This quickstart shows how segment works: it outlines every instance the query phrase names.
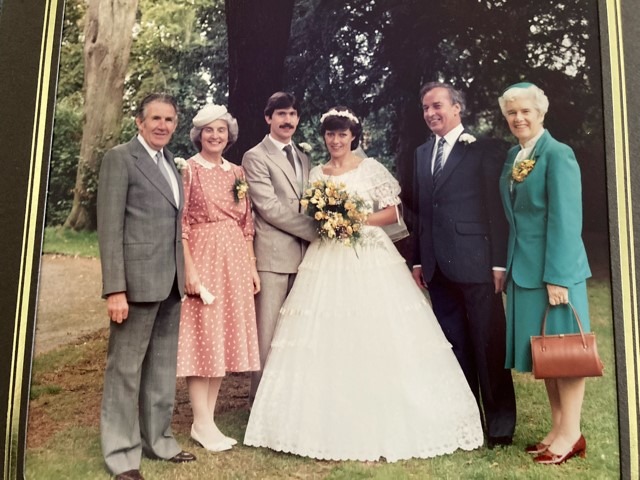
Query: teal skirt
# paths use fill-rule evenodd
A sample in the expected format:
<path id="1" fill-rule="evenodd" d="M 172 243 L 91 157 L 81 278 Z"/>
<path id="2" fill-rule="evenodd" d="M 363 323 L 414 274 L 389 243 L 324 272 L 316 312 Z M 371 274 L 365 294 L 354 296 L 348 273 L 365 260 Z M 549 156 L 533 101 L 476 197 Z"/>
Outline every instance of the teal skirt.
<path id="1" fill-rule="evenodd" d="M 510 277 L 507 284 L 506 333 L 506 350 L 505 367 L 522 372 L 532 372 L 530 337 L 536 335 L 540 335 L 543 316 L 548 303 L 548 297 L 546 288 L 529 289 L 518 286 Z M 569 305 L 551 306 L 547 321 L 546 334 L 579 333 L 579 328 Z M 590 331 L 590 325 L 588 299 L 585 280 L 569 288 L 569 300 L 574 306 L 580 317 L 584 332 Z"/>

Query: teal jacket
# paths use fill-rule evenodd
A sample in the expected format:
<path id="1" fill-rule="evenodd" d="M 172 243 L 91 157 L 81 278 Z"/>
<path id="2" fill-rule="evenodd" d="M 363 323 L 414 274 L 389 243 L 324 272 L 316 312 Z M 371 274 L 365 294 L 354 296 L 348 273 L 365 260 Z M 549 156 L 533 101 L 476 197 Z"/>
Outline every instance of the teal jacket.
<path id="1" fill-rule="evenodd" d="M 573 151 L 570 147 L 557 141 L 546 130 L 536 144 L 532 155 L 535 162 L 534 168 L 522 182 L 512 182 L 511 178 L 514 159 L 521 147 L 515 146 L 509 150 L 500 180 L 500 192 L 509 226 L 507 261 L 507 270 L 517 285 L 526 288 L 543 288 L 546 283 L 568 287 L 583 281 L 591 275 L 581 234 L 582 226 L 582 202 L 580 170 Z"/>

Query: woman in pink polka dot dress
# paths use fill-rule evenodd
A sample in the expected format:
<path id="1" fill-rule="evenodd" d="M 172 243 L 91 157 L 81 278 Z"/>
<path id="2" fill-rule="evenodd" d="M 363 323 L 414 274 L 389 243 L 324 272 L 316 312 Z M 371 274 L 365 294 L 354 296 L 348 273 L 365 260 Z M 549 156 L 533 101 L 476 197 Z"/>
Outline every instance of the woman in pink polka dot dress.
<path id="1" fill-rule="evenodd" d="M 187 295 L 182 306 L 179 337 L 177 375 L 186 378 L 194 417 L 190 436 L 206 449 L 212 451 L 228 450 L 237 442 L 220 431 L 214 422 L 214 410 L 221 382 L 226 372 L 256 371 L 260 369 L 254 302 L 253 296 L 260 288 L 253 249 L 254 230 L 249 199 L 242 187 L 244 172 L 242 168 L 230 163 L 222 157 L 222 153 L 238 138 L 238 124 L 223 105 L 206 105 L 194 118 L 190 136 L 199 153 L 187 161 L 187 165 L 181 170 L 185 195 L 185 203 L 182 220 L 182 236 L 184 245 Z"/>

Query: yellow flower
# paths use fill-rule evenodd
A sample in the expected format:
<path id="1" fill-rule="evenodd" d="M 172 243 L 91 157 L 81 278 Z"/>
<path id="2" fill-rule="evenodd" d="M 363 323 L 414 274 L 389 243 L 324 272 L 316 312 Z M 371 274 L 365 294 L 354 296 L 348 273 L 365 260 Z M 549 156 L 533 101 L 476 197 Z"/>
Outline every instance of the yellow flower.
<path id="1" fill-rule="evenodd" d="M 319 211 L 317 213 L 316 211 L 314 218 L 318 221 L 323 220 L 325 217 L 323 212 Z"/>
<path id="2" fill-rule="evenodd" d="M 249 190 L 249 186 L 245 179 L 236 177 L 231 191 L 233 195 L 235 203 L 237 203 L 245 198 Z"/>
<path id="3" fill-rule="evenodd" d="M 533 159 L 527 159 L 519 161 L 515 164 L 512 170 L 512 179 L 517 182 L 523 182 L 524 180 L 534 168 L 536 161 Z"/>

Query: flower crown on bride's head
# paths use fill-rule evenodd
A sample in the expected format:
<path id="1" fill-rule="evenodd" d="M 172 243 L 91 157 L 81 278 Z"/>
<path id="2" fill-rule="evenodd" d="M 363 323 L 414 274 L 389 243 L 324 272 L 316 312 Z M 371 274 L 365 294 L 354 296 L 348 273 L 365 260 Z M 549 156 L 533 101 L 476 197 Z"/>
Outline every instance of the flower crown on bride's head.
<path id="1" fill-rule="evenodd" d="M 332 108 L 321 116 L 320 121 L 322 124 L 326 118 L 330 116 L 336 116 L 348 118 L 351 121 L 356 124 L 359 124 L 359 121 L 357 117 L 351 113 L 347 111 L 339 111 L 334 108 Z"/>

